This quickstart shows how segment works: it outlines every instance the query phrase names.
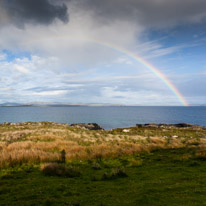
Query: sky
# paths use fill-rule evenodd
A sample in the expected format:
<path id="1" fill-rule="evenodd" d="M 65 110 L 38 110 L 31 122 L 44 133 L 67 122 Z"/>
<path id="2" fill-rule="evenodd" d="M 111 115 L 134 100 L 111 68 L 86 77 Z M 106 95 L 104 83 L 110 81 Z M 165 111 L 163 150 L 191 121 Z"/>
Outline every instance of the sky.
<path id="1" fill-rule="evenodd" d="M 0 104 L 8 102 L 28 103 L 33 102 L 49 102 L 79 104 L 105 104 L 170 106 L 201 105 L 206 104 L 206 20 L 206 0 L 100 0 L 0 0 Z"/>

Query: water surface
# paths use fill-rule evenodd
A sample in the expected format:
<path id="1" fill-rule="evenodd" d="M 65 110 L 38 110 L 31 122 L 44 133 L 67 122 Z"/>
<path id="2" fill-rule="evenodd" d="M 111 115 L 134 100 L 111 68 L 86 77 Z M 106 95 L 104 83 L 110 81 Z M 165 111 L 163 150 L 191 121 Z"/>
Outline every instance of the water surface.
<path id="1" fill-rule="evenodd" d="M 111 106 L 94 107 L 82 106 L 73 106 L 71 107 L 0 107 L 0 123 L 7 122 L 19 122 L 32 121 L 36 122 L 41 121 L 51 121 L 65 123 L 90 123 L 94 122 L 100 124 L 104 129 L 120 128 L 134 126 L 141 123 L 178 123 L 183 122 L 205 126 L 206 126 L 206 107 L 184 107 L 178 106 L 174 107 L 150 106 L 123 106 L 119 107 Z"/>

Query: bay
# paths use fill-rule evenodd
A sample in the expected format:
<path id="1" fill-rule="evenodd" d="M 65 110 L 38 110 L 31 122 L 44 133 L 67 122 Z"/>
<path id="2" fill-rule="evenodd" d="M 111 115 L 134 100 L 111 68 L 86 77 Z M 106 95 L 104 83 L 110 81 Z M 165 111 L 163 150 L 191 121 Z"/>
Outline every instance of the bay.
<path id="1" fill-rule="evenodd" d="M 56 107 L 47 106 L 43 107 L 0 107 L 0 123 L 7 122 L 20 122 L 31 121 L 35 122 L 44 121 L 50 121 L 64 123 L 97 123 L 105 129 L 120 128 L 135 126 L 136 124 L 151 123 L 168 123 L 172 124 L 177 123 L 182 123 L 182 122 L 201 125 L 206 127 L 206 107 L 202 106 L 192 106 L 188 107 L 174 106 L 72 106 Z"/>

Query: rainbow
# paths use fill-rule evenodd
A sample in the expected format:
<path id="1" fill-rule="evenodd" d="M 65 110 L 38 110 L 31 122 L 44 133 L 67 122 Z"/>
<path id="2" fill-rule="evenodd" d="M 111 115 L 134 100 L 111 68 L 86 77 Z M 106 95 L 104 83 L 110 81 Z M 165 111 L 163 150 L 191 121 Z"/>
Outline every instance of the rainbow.
<path id="1" fill-rule="evenodd" d="M 161 72 L 159 70 L 144 59 L 134 53 L 131 52 L 131 51 L 124 48 L 118 46 L 112 43 L 107 43 L 107 42 L 90 39 L 85 39 L 86 41 L 91 43 L 95 43 L 101 46 L 103 46 L 118 52 L 128 56 L 141 64 L 146 68 L 157 76 L 171 91 L 177 98 L 182 105 L 185 106 L 189 106 L 189 105 L 183 96 L 178 90 L 175 86 L 175 85 L 171 83 L 169 79 Z M 67 36 L 63 35 L 55 37 L 55 39 L 63 38 L 67 38 Z M 46 41 L 49 38 L 45 38 Z M 39 41 L 39 40 L 40 39 L 36 40 Z"/>
<path id="2" fill-rule="evenodd" d="M 185 100 L 183 96 L 178 90 L 170 81 L 165 75 L 152 65 L 144 59 L 140 57 L 128 50 L 120 47 L 116 45 L 109 43 L 111 44 L 105 43 L 107 42 L 97 41 L 92 40 L 90 41 L 100 45 L 104 46 L 128 56 L 136 61 L 140 63 L 145 67 L 148 69 L 158 77 L 172 92 L 178 99 L 180 103 L 184 106 L 189 106 L 189 105 L 186 100 Z"/>

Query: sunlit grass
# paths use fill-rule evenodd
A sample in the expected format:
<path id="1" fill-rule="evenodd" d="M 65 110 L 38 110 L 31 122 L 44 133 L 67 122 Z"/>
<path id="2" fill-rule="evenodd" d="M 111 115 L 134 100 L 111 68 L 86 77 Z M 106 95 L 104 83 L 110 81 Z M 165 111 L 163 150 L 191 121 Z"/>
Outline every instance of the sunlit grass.
<path id="1" fill-rule="evenodd" d="M 67 162 L 74 160 L 96 160 L 108 158 L 113 158 L 143 153 L 148 153 L 155 150 L 162 149 L 168 149 L 192 147 L 198 149 L 196 153 L 197 157 L 206 158 L 206 153 L 205 128 L 173 128 L 169 129 L 153 128 L 139 128 L 135 127 L 131 128 L 126 132 L 122 129 L 117 129 L 110 131 L 92 131 L 68 126 L 64 124 L 56 124 L 48 122 L 44 122 L 42 123 L 35 123 L 11 125 L 0 125 L 0 168 L 4 168 L 19 164 L 30 163 L 39 163 L 57 161 L 60 159 L 61 151 L 65 149 Z"/>

